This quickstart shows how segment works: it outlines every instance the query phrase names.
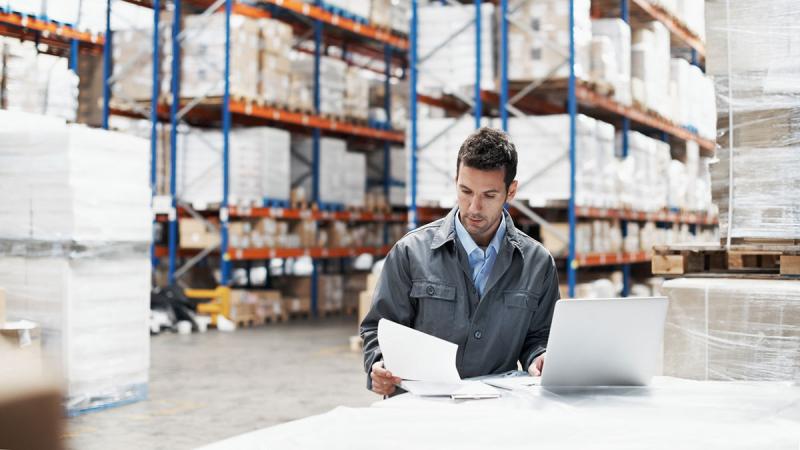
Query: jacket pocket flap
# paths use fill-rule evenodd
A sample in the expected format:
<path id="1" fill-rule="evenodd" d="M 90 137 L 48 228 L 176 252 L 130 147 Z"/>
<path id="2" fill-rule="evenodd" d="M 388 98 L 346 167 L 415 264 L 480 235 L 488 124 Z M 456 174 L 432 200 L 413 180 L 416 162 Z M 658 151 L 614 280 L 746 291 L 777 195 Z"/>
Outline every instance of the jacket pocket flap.
<path id="1" fill-rule="evenodd" d="M 411 293 L 411 297 L 418 298 L 434 298 L 449 301 L 455 301 L 455 297 L 456 291 L 455 287 L 441 283 L 426 281 L 413 281 Z"/>
<path id="2" fill-rule="evenodd" d="M 503 293 L 504 299 L 504 304 L 511 307 L 524 308 L 531 310 L 537 310 L 538 304 L 534 295 L 526 291 L 506 291 Z"/>

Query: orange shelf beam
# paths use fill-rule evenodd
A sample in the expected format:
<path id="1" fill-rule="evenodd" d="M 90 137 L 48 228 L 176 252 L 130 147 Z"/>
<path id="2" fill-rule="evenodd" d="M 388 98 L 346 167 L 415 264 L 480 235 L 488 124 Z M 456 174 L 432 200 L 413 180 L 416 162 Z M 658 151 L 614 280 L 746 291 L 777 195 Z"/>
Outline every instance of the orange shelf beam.
<path id="1" fill-rule="evenodd" d="M 323 9 L 298 0 L 259 0 L 260 3 L 267 4 L 271 4 L 286 9 L 309 18 L 319 20 L 325 23 L 373 40 L 390 45 L 396 48 L 408 51 L 409 45 L 408 39 L 401 37 L 372 25 L 366 25 L 334 14 Z"/>
<path id="2" fill-rule="evenodd" d="M 631 210 L 627 210 L 585 207 L 576 207 L 576 215 L 583 218 L 604 219 L 611 218 L 636 221 L 651 221 L 705 225 L 718 225 L 718 218 L 700 213 L 663 211 L 653 212 L 644 212 Z"/>
<path id="3" fill-rule="evenodd" d="M 383 130 L 357 125 L 315 115 L 288 111 L 268 106 L 261 106 L 247 102 L 237 101 L 230 101 L 230 108 L 231 113 L 286 123 L 353 135 L 402 143 L 405 141 L 405 135 L 403 131 Z"/>
<path id="4" fill-rule="evenodd" d="M 341 248 L 253 248 L 239 249 L 233 248 L 228 251 L 228 257 L 232 260 L 260 260 L 278 258 L 294 258 L 306 256 L 315 259 L 320 259 L 350 257 L 355 257 L 362 254 L 384 255 L 388 253 L 392 246 L 384 246 L 382 247 L 363 247 Z"/>
<path id="5" fill-rule="evenodd" d="M 66 41 L 75 40 L 92 45 L 103 46 L 105 41 L 103 35 L 80 31 L 69 26 L 41 20 L 28 16 L 0 11 L 0 25 L 7 25 L 40 32 L 44 38 L 53 39 L 58 39 Z"/>
<path id="6" fill-rule="evenodd" d="M 645 263 L 651 261 L 652 257 L 651 253 L 642 251 L 642 252 L 601 253 L 595 253 L 579 254 L 573 262 L 574 268 L 583 267 L 594 267 L 625 264 Z"/>
<path id="7" fill-rule="evenodd" d="M 259 207 L 240 207 L 232 206 L 229 211 L 231 217 L 248 218 L 268 218 L 294 220 L 340 221 L 381 222 L 403 222 L 407 221 L 407 214 L 401 213 L 381 214 L 383 213 L 359 212 L 341 211 L 333 212 L 303 209 Z"/>

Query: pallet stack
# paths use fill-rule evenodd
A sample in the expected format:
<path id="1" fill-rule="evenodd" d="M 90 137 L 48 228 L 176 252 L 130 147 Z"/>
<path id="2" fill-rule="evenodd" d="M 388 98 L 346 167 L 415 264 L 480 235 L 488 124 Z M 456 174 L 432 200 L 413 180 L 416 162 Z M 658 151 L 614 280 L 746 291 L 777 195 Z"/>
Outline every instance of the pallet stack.
<path id="1" fill-rule="evenodd" d="M 706 66 L 722 94 L 718 102 L 719 162 L 712 166 L 712 190 L 715 203 L 719 206 L 721 243 L 660 247 L 653 261 L 653 273 L 684 278 L 667 281 L 662 288 L 671 299 L 665 340 L 664 375 L 701 379 L 730 380 L 797 380 L 800 376 L 800 207 L 799 139 L 800 99 L 795 88 L 800 82 L 800 70 L 785 63 L 800 58 L 797 47 L 788 44 L 794 38 L 789 30 L 800 16 L 792 0 L 755 2 L 742 0 L 716 0 L 707 2 L 710 36 Z"/>

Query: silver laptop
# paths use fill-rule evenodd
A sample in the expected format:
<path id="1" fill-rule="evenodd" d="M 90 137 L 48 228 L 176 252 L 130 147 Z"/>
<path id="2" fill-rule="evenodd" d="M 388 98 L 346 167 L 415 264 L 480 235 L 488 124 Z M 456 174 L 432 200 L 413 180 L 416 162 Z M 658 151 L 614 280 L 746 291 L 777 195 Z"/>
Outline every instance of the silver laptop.
<path id="1" fill-rule="evenodd" d="M 644 386 L 649 384 L 658 367 L 662 352 L 663 335 L 668 303 L 667 297 L 630 298 L 561 300 L 556 303 L 542 376 L 541 385 L 548 387 L 632 386 Z"/>

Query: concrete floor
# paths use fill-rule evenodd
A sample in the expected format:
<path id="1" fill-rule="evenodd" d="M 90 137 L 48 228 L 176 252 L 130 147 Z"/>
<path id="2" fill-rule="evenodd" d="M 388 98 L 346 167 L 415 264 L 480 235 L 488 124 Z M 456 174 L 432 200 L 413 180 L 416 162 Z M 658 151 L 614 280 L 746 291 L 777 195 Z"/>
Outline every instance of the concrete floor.
<path id="1" fill-rule="evenodd" d="M 235 435 L 331 410 L 336 406 L 367 406 L 380 398 L 366 389 L 361 354 L 349 351 L 349 337 L 356 334 L 356 320 L 352 318 L 333 318 L 264 326 L 227 333 L 211 330 L 207 333 L 187 336 L 165 334 L 151 338 L 149 400 L 68 419 L 67 448 L 78 450 L 109 449 L 189 449 Z"/>

